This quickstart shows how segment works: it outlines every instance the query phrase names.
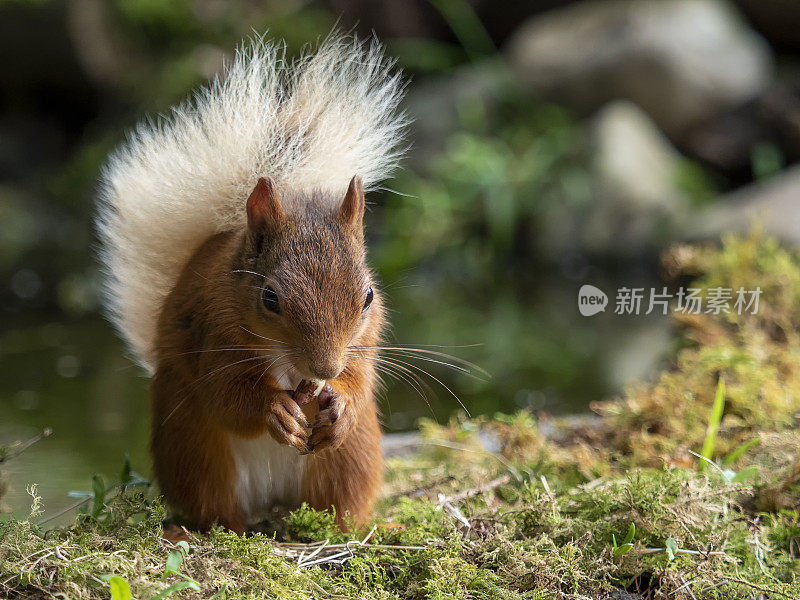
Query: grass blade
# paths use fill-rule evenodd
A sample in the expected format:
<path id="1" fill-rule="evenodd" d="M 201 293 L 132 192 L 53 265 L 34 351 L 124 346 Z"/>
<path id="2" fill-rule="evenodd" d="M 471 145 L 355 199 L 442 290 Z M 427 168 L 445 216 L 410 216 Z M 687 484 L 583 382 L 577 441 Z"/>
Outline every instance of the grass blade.
<path id="1" fill-rule="evenodd" d="M 705 439 L 702 447 L 701 456 L 711 461 L 713 458 L 714 449 L 718 433 L 719 425 L 722 419 L 725 402 L 725 383 L 723 377 L 720 376 L 717 387 Z M 700 462 L 700 471 L 705 470 L 705 463 Z"/>

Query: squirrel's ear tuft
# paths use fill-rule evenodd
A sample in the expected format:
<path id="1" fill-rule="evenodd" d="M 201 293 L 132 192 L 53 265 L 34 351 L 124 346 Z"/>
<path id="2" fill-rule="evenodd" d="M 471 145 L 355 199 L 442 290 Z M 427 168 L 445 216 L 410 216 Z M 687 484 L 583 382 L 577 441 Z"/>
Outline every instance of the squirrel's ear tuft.
<path id="1" fill-rule="evenodd" d="M 365 198 L 361 178 L 357 175 L 352 178 L 339 211 L 339 218 L 349 225 L 361 227 L 365 209 Z"/>
<path id="2" fill-rule="evenodd" d="M 283 216 L 283 209 L 275 182 L 271 177 L 263 178 L 263 177 L 258 180 L 256 185 L 248 198 L 246 205 L 248 222 L 248 226 L 252 229 L 258 229 L 265 225 L 273 225 L 278 223 Z"/>

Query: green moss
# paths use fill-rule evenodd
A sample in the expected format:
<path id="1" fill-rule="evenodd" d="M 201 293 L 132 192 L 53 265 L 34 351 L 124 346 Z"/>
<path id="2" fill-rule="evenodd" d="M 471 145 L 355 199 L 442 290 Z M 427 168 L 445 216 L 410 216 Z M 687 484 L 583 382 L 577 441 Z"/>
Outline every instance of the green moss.
<path id="1" fill-rule="evenodd" d="M 289 536 L 297 541 L 310 542 L 328 539 L 337 542 L 344 537 L 335 522 L 335 511 L 318 511 L 311 508 L 304 502 L 301 507 L 290 514 L 286 521 Z"/>

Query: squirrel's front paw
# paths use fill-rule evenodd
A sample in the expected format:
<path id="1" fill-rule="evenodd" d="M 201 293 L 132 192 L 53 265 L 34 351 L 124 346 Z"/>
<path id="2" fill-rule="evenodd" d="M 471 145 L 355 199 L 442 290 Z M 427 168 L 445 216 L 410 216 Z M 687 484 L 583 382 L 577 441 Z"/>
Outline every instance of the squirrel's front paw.
<path id="1" fill-rule="evenodd" d="M 355 414 L 352 403 L 348 397 L 338 393 L 327 384 L 319 394 L 318 399 L 320 409 L 313 424 L 311 436 L 308 442 L 309 451 L 317 452 L 326 448 L 336 448 L 340 446 L 355 422 Z"/>
<path id="2" fill-rule="evenodd" d="M 287 393 L 281 393 L 271 401 L 267 421 L 271 435 L 279 443 L 293 446 L 303 455 L 309 452 L 307 428 L 309 424 L 307 419 L 299 405 Z"/>

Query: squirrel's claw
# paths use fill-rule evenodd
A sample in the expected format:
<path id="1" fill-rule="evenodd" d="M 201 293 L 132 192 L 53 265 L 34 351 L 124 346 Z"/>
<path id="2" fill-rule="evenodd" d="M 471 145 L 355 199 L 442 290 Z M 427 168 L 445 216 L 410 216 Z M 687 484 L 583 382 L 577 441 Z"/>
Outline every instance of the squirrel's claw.
<path id="1" fill-rule="evenodd" d="M 308 453 L 308 434 L 306 430 L 309 424 L 307 419 L 297 402 L 286 394 L 282 394 L 271 403 L 267 421 L 273 438 L 280 443 L 293 446 L 302 454 Z"/>
<path id="2" fill-rule="evenodd" d="M 336 448 L 340 446 L 355 423 L 355 416 L 351 401 L 346 396 L 338 394 L 329 386 L 325 386 L 319 396 L 320 410 L 312 427 L 312 432 L 308 442 L 308 446 L 311 452 L 317 452 L 326 448 Z"/>

